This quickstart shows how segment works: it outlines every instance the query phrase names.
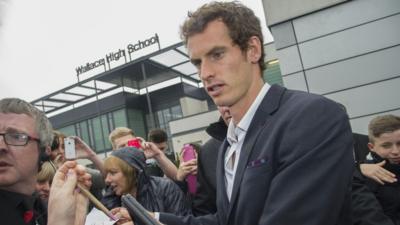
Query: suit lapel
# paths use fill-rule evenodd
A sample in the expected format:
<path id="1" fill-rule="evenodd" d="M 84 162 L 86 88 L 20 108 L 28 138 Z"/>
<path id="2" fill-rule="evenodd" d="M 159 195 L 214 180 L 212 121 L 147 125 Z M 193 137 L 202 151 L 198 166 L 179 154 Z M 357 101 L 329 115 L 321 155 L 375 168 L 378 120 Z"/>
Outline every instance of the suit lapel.
<path id="1" fill-rule="evenodd" d="M 245 170 L 248 163 L 249 157 L 253 151 L 255 147 L 254 146 L 258 137 L 261 133 L 262 129 L 268 121 L 271 115 L 279 108 L 280 102 L 284 92 L 286 89 L 282 87 L 277 85 L 272 85 L 268 91 L 257 110 L 251 122 L 248 130 L 246 134 L 244 142 L 242 146 L 239 160 L 236 172 L 235 177 L 229 209 L 228 213 L 227 218 L 229 218 L 235 202 L 237 198 L 240 186 L 243 176 Z M 223 182 L 225 190 L 225 182 Z"/>
<path id="2" fill-rule="evenodd" d="M 225 139 L 223 143 L 222 143 L 218 152 L 218 157 L 216 171 L 217 182 L 216 180 L 217 186 L 216 190 L 217 192 L 217 207 L 218 213 L 221 218 L 225 221 L 221 224 L 225 223 L 227 217 L 229 202 L 227 197 L 225 181 L 224 164 L 224 159 L 225 153 L 229 144 L 228 143 L 226 139 Z"/>

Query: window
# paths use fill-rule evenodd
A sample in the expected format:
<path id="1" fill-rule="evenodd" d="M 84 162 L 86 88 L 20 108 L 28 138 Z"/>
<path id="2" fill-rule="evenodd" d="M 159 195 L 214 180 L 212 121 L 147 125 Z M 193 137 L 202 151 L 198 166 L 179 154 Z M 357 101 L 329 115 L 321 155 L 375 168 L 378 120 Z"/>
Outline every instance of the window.
<path id="1" fill-rule="evenodd" d="M 172 142 L 170 138 L 171 135 L 169 127 L 169 121 L 183 117 L 183 116 L 180 104 L 172 107 L 161 110 L 158 111 L 154 113 L 156 118 L 156 122 L 155 127 L 151 127 L 151 123 L 150 116 L 148 113 L 146 116 L 146 120 L 148 125 L 148 129 L 159 128 L 163 129 L 167 132 L 168 138 L 169 136 L 168 143 L 169 147 L 166 153 L 169 154 L 172 152 Z"/>
<path id="2" fill-rule="evenodd" d="M 104 150 L 105 148 L 102 136 L 102 132 L 101 128 L 100 121 L 99 117 L 97 117 L 90 120 L 92 127 L 93 130 L 94 144 L 96 152 L 99 152 Z"/>
<path id="3" fill-rule="evenodd" d="M 120 109 L 122 110 L 118 110 L 113 112 L 114 124 L 115 127 L 126 127 L 128 125 L 126 116 L 125 109 Z"/>
<path id="4" fill-rule="evenodd" d="M 78 126 L 79 124 L 80 129 L 80 133 L 79 137 L 90 146 L 93 146 L 93 144 L 91 140 L 90 139 L 88 128 L 88 126 L 87 121 L 84 121 L 77 124 Z"/>
<path id="5" fill-rule="evenodd" d="M 72 125 L 58 129 L 61 132 L 68 136 L 76 136 L 75 130 L 75 126 L 73 125 Z"/>
<path id="6" fill-rule="evenodd" d="M 178 105 L 173 107 L 172 106 L 171 111 L 172 117 L 173 119 L 177 119 L 183 117 L 183 115 L 180 105 Z"/>
<path id="7" fill-rule="evenodd" d="M 108 124 L 107 114 L 101 116 L 101 120 L 103 131 L 103 138 L 105 146 L 104 145 L 105 149 L 111 149 L 111 144 L 108 139 L 108 136 L 111 131 L 110 130 Z"/>
<path id="8" fill-rule="evenodd" d="M 274 84 L 278 84 L 282 86 L 283 86 L 283 82 L 279 64 L 279 61 L 277 60 L 272 60 L 274 61 L 267 62 L 266 65 L 266 69 L 264 70 L 263 77 L 266 82 L 271 85 Z"/>

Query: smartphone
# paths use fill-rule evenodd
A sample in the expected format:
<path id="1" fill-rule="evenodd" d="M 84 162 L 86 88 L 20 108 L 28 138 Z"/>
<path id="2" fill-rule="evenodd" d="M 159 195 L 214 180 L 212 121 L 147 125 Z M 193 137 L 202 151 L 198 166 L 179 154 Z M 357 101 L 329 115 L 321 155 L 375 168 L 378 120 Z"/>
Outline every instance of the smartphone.
<path id="1" fill-rule="evenodd" d="M 74 159 L 76 158 L 75 141 L 73 138 L 67 137 L 68 138 L 64 138 L 65 152 L 65 158 L 68 159 Z"/>
<path id="2" fill-rule="evenodd" d="M 128 146 L 133 147 L 140 149 L 142 149 L 141 140 L 139 138 L 135 138 L 130 140 L 129 140 L 127 144 Z"/>
<path id="3" fill-rule="evenodd" d="M 183 147 L 182 152 L 183 150 L 182 155 L 183 161 L 185 162 L 196 158 L 196 155 L 195 150 L 193 146 L 189 144 L 185 144 Z"/>
<path id="4" fill-rule="evenodd" d="M 182 157 L 184 162 L 186 162 L 188 161 L 196 158 L 196 155 L 195 150 L 193 146 L 189 144 L 185 144 L 183 147 L 182 152 Z M 197 176 L 192 174 L 188 174 L 186 178 L 186 182 L 188 187 L 188 192 L 193 195 L 196 194 L 197 178 Z"/>

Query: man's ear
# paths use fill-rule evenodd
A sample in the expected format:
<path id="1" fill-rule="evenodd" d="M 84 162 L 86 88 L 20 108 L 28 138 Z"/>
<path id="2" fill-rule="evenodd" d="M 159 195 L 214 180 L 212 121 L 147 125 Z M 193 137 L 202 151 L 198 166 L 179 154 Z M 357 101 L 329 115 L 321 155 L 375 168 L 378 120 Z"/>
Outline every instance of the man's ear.
<path id="1" fill-rule="evenodd" d="M 370 142 L 367 144 L 367 145 L 370 151 L 374 152 L 374 144 Z"/>
<path id="2" fill-rule="evenodd" d="M 247 57 L 250 62 L 257 65 L 262 53 L 262 49 L 261 49 L 263 46 L 260 40 L 257 36 L 252 36 L 248 41 Z"/>

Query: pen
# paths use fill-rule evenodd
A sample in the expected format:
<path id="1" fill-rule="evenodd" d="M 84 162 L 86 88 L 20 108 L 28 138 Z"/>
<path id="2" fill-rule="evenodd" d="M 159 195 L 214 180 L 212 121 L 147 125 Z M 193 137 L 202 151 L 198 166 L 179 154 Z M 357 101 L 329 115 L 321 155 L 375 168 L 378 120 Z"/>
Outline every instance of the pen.
<path id="1" fill-rule="evenodd" d="M 115 221 L 117 220 L 113 214 L 95 197 L 83 186 L 79 183 L 77 183 L 77 187 L 80 189 L 81 193 L 89 199 L 94 205 L 95 206 L 102 211 L 109 217 L 113 220 Z"/>

